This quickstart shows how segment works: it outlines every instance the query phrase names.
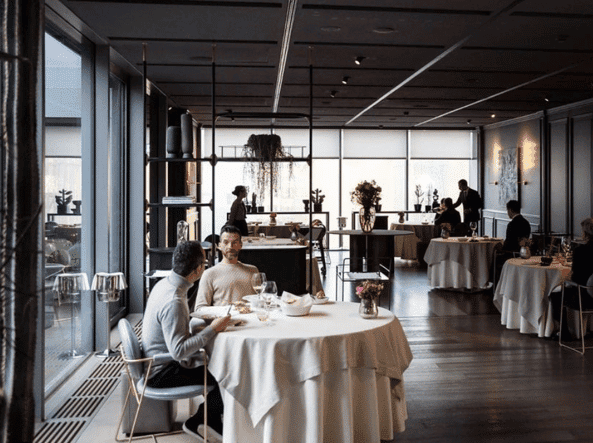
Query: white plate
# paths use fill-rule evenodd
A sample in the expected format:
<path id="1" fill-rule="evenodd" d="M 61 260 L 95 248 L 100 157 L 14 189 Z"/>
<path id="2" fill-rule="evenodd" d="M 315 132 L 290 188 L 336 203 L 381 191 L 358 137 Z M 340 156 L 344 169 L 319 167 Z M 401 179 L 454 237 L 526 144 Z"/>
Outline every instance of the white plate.
<path id="1" fill-rule="evenodd" d="M 319 298 L 314 298 L 313 300 L 313 304 L 319 305 L 320 304 L 324 304 L 328 302 L 329 298 L 326 296 L 327 297 Z"/>
<path id="2" fill-rule="evenodd" d="M 255 300 L 259 300 L 259 295 L 247 295 L 242 297 L 243 299 L 249 302 L 253 302 Z"/>

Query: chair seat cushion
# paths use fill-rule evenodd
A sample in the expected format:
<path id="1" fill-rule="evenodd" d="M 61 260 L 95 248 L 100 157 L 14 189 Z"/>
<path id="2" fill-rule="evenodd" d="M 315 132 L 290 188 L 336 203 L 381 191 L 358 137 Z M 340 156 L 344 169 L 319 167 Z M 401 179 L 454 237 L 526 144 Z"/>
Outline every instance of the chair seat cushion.
<path id="1" fill-rule="evenodd" d="M 147 386 L 145 392 L 146 397 L 158 400 L 176 400 L 196 397 L 204 393 L 204 385 L 195 385 L 165 388 L 159 388 Z M 143 377 L 137 381 L 137 389 L 141 393 L 144 385 L 144 377 Z M 207 388 L 208 392 L 214 387 L 210 386 Z"/>

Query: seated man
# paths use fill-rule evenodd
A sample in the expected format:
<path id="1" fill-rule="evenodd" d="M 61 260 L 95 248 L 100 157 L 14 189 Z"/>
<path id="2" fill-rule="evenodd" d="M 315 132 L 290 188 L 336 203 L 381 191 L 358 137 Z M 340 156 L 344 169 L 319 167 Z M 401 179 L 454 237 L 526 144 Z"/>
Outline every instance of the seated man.
<path id="1" fill-rule="evenodd" d="M 228 304 L 242 299 L 243 296 L 253 294 L 254 290 L 251 281 L 252 274 L 258 273 L 257 267 L 239 262 L 238 257 L 242 246 L 241 231 L 234 226 L 224 225 L 221 231 L 218 248 L 222 253 L 223 258 L 221 262 L 205 271 L 200 281 L 195 306 L 195 311 L 204 306 Z"/>
<path id="2" fill-rule="evenodd" d="M 443 205 L 445 210 L 435 216 L 435 225 L 438 226 L 444 223 L 448 223 L 453 230 L 461 222 L 461 218 L 460 214 L 457 210 L 453 208 L 453 203 L 451 198 L 444 198 Z"/>
<path id="3" fill-rule="evenodd" d="M 520 213 L 520 203 L 516 200 L 509 200 L 506 206 L 508 215 L 511 220 L 506 229 L 506 237 L 502 249 L 506 252 L 519 252 L 521 247 L 520 243 L 522 239 L 529 239 L 531 232 L 531 228 L 529 223 Z"/>
<path id="4" fill-rule="evenodd" d="M 169 276 L 159 281 L 151 291 L 144 314 L 142 330 L 142 340 L 144 351 L 147 357 L 170 352 L 175 361 L 154 366 L 147 383 L 148 386 L 162 388 L 200 384 L 204 378 L 204 367 L 198 352 L 220 332 L 224 331 L 230 321 L 230 316 L 215 319 L 211 324 L 198 333 L 191 333 L 190 328 L 190 313 L 187 301 L 187 292 L 203 273 L 205 265 L 205 254 L 199 242 L 190 241 L 178 244 L 173 254 L 173 268 Z M 208 373 L 207 383 L 216 387 L 208 394 L 208 425 L 222 435 L 222 423 L 223 403 L 219 388 L 214 378 Z M 184 431 L 195 436 L 199 425 L 203 423 L 204 414 L 202 404 L 196 414 L 188 419 L 183 426 Z"/>

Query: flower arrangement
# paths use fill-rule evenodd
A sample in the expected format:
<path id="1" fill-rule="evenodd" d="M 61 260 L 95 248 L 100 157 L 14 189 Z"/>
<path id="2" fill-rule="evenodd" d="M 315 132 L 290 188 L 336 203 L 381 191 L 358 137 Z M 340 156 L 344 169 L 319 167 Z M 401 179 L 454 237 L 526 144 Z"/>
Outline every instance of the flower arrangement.
<path id="1" fill-rule="evenodd" d="M 316 189 L 311 191 L 311 197 L 312 195 L 311 201 L 314 205 L 317 204 L 322 204 L 324 200 L 325 196 L 326 195 L 320 195 L 321 192 L 323 192 L 319 189 Z"/>
<path id="2" fill-rule="evenodd" d="M 369 300 L 373 300 L 379 297 L 384 287 L 383 283 L 371 280 L 367 280 L 363 282 L 362 286 L 357 286 L 356 289 L 357 296 L 361 299 Z"/>
<path id="3" fill-rule="evenodd" d="M 259 194 L 262 195 L 268 184 L 277 193 L 277 188 L 279 175 L 278 163 L 283 161 L 288 162 L 289 170 L 289 177 L 291 177 L 293 172 L 293 156 L 286 152 L 282 144 L 281 138 L 275 134 L 252 134 L 244 146 L 242 156 L 251 161 L 245 164 L 245 168 L 256 180 L 256 188 Z"/>
<path id="4" fill-rule="evenodd" d="M 417 204 L 421 204 L 423 200 L 423 197 L 424 193 L 422 190 L 421 185 L 416 185 L 416 188 L 414 192 L 416 196 L 417 200 Z"/>
<path id="5" fill-rule="evenodd" d="M 351 194 L 351 201 L 355 202 L 365 208 L 369 208 L 374 206 L 380 201 L 381 197 L 382 188 L 376 184 L 374 180 L 370 182 L 364 181 L 359 183 Z"/>

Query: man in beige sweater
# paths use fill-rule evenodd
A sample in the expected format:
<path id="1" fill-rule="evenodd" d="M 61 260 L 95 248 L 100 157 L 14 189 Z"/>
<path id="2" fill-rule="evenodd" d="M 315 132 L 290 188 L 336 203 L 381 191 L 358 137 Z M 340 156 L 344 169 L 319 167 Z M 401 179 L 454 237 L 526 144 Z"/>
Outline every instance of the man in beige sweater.
<path id="1" fill-rule="evenodd" d="M 195 306 L 195 311 L 204 306 L 228 305 L 233 302 L 241 300 L 244 295 L 255 294 L 251 282 L 252 274 L 258 273 L 257 267 L 239 262 L 238 258 L 242 245 L 241 231 L 236 227 L 227 225 L 221 229 L 220 240 L 218 247 L 222 254 L 223 258 L 221 262 L 205 271 L 200 281 Z"/>

